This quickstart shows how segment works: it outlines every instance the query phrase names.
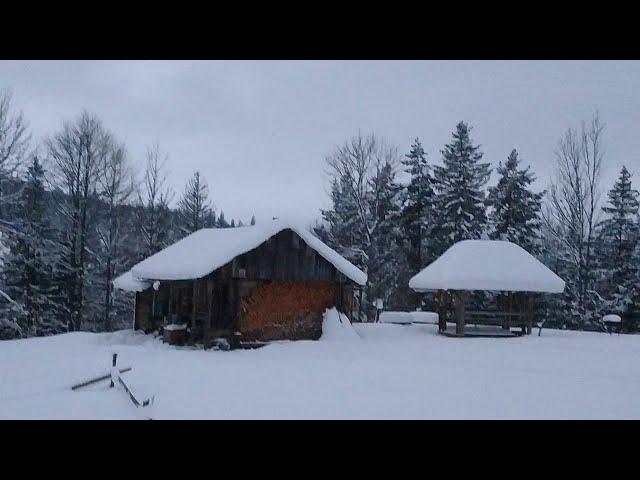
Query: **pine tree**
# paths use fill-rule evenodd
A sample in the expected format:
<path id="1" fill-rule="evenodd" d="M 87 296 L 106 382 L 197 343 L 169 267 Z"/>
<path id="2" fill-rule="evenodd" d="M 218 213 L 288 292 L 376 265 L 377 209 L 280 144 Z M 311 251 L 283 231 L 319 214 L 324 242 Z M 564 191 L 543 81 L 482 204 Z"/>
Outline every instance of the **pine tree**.
<path id="1" fill-rule="evenodd" d="M 253 226 L 256 224 L 256 220 L 254 215 L 252 215 L 250 225 Z"/>
<path id="2" fill-rule="evenodd" d="M 490 238 L 510 241 L 519 245 L 533 255 L 539 254 L 541 250 L 540 228 L 541 224 L 541 202 L 545 192 L 534 193 L 529 189 L 535 178 L 529 167 L 522 169 L 518 169 L 520 161 L 517 152 L 514 148 L 510 154 L 505 164 L 500 163 L 497 169 L 500 178 L 496 186 L 489 188 L 488 203 L 493 209 L 490 214 L 489 218 L 492 228 Z"/>
<path id="3" fill-rule="evenodd" d="M 400 215 L 400 195 L 402 188 L 395 180 L 395 171 L 391 164 L 387 162 L 377 168 L 376 174 L 370 181 L 370 190 L 368 196 L 368 207 L 375 219 L 376 229 L 367 252 L 367 268 L 368 280 L 366 288 L 366 306 L 369 310 L 369 318 L 373 317 L 374 312 L 372 303 L 377 299 L 383 299 L 384 306 L 388 304 L 391 296 L 398 288 L 398 263 L 402 255 L 400 244 L 401 233 L 398 220 Z"/>
<path id="4" fill-rule="evenodd" d="M 232 219 L 230 225 L 231 228 L 235 228 L 236 224 L 235 226 L 235 221 L 236 220 Z"/>
<path id="5" fill-rule="evenodd" d="M 219 216 L 217 220 L 217 227 L 220 228 L 227 228 L 230 226 L 228 222 L 226 221 L 223 210 L 221 211 Z"/>
<path id="6" fill-rule="evenodd" d="M 13 317 L 25 336 L 46 335 L 66 331 L 66 324 L 61 303 L 60 286 L 55 283 L 55 267 L 58 260 L 52 236 L 52 231 L 45 216 L 46 210 L 44 180 L 45 172 L 36 156 L 28 169 L 24 188 L 21 193 L 20 202 L 21 218 L 15 222 L 15 229 L 11 237 L 9 254 L 4 259 L 5 291 L 14 302 L 12 312 Z"/>
<path id="7" fill-rule="evenodd" d="M 631 176 L 627 168 L 623 166 L 619 177 L 612 189 L 608 193 L 608 203 L 602 209 L 606 217 L 598 226 L 599 266 L 602 277 L 600 291 L 607 301 L 607 308 L 616 313 L 625 314 L 632 302 L 634 283 L 638 270 L 638 265 L 631 260 L 639 238 L 637 218 L 639 207 L 639 192 L 632 187 Z"/>
<path id="8" fill-rule="evenodd" d="M 451 245 L 461 240 L 480 238 L 487 223 L 484 187 L 490 177 L 490 168 L 488 163 L 480 163 L 483 155 L 479 150 L 479 146 L 473 145 L 469 135 L 471 129 L 462 121 L 456 127 L 452 141 L 442 149 L 443 166 L 435 166 L 436 196 L 438 216 L 436 220 L 437 228 L 433 233 L 433 238 L 439 240 L 436 248 L 438 256 Z"/>
<path id="9" fill-rule="evenodd" d="M 409 244 L 407 250 L 407 259 L 410 270 L 414 274 L 418 272 L 432 260 L 428 247 L 428 232 L 431 225 L 431 217 L 433 213 L 434 191 L 434 180 L 431 174 L 431 168 L 427 162 L 426 155 L 420 141 L 416 138 L 409 153 L 402 162 L 407 173 L 412 177 L 406 188 L 401 215 L 402 226 L 405 238 Z"/>
<path id="10" fill-rule="evenodd" d="M 178 207 L 181 221 L 181 230 L 183 234 L 187 235 L 201 229 L 210 227 L 210 220 L 212 211 L 212 207 L 209 200 L 209 191 L 206 182 L 201 178 L 200 174 L 197 170 L 188 182 L 186 186 Z"/>

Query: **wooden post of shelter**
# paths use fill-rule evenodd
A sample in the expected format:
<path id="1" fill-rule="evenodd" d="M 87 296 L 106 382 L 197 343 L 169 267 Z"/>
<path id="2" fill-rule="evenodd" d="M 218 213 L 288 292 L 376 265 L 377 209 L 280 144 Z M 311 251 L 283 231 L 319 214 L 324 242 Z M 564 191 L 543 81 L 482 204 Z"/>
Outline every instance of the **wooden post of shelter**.
<path id="1" fill-rule="evenodd" d="M 439 332 L 446 332 L 446 319 L 448 304 L 448 293 L 444 290 L 438 290 L 436 297 L 438 306 L 438 326 Z"/>
<path id="2" fill-rule="evenodd" d="M 507 314 L 505 317 L 502 328 L 506 330 L 510 330 L 511 318 L 513 310 L 513 296 L 514 296 L 512 292 L 507 292 Z"/>
<path id="3" fill-rule="evenodd" d="M 467 292 L 463 291 L 455 291 L 454 294 L 454 304 L 456 320 L 456 335 L 464 335 L 465 321 L 464 317 L 465 315 L 465 307 Z"/>

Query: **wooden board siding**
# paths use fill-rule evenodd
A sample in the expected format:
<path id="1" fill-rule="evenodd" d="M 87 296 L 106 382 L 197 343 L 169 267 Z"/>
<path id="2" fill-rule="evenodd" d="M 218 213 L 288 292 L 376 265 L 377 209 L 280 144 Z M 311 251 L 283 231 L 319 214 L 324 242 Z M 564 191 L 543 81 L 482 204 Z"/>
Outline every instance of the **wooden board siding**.
<path id="1" fill-rule="evenodd" d="M 318 339 L 322 332 L 322 316 L 325 309 L 335 305 L 337 296 L 337 286 L 329 282 L 270 282 L 255 288 L 243 301 L 240 309 L 238 326 L 243 339 L 264 341 L 284 339 L 294 340 L 303 339 Z"/>

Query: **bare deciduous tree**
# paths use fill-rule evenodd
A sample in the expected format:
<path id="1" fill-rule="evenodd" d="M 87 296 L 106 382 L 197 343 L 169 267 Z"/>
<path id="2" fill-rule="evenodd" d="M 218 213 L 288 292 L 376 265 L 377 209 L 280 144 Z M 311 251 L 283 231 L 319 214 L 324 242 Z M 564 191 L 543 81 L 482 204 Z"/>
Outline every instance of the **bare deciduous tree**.
<path id="1" fill-rule="evenodd" d="M 356 205 L 360 224 L 361 224 L 367 243 L 370 243 L 377 227 L 377 206 L 371 207 L 369 200 L 370 182 L 381 170 L 388 163 L 394 170 L 399 162 L 397 147 L 388 146 L 385 141 L 377 138 L 372 133 L 365 136 L 360 133 L 338 147 L 325 159 L 329 169 L 329 175 L 334 178 L 344 179 L 343 185 L 345 185 Z"/>
<path id="2" fill-rule="evenodd" d="M 0 218 L 3 214 L 3 204 L 10 199 L 5 197 L 5 190 L 4 185 L 7 180 L 12 177 L 21 165 L 27 153 L 30 142 L 30 136 L 27 132 L 27 123 L 21 111 L 14 112 L 12 106 L 12 92 L 8 89 L 0 89 Z"/>
<path id="3" fill-rule="evenodd" d="M 604 155 L 603 140 L 604 125 L 596 112 L 588 125 L 583 122 L 580 132 L 569 129 L 559 143 L 556 153 L 557 168 L 556 181 L 551 185 L 547 206 L 543 213 L 543 218 L 547 229 L 564 247 L 564 251 L 572 267 L 577 298 L 577 306 L 583 319 L 589 305 L 598 295 L 594 288 L 596 226 L 598 221 L 600 194 L 599 183 Z"/>
<path id="4" fill-rule="evenodd" d="M 97 255 L 97 259 L 100 265 L 104 291 L 103 317 L 104 327 L 107 331 L 111 330 L 114 298 L 112 282 L 116 274 L 120 272 L 126 259 L 122 256 L 121 247 L 126 235 L 121 229 L 123 218 L 123 210 L 134 191 L 133 171 L 127 157 L 124 145 L 112 143 L 106 156 L 98 180 L 99 193 L 106 207 L 103 213 L 103 220 L 97 229 L 98 238 L 101 248 Z"/>
<path id="5" fill-rule="evenodd" d="M 165 246 L 166 233 L 168 226 L 168 218 L 169 203 L 173 197 L 173 191 L 167 184 L 166 164 L 168 156 L 162 155 L 159 145 L 155 144 L 146 151 L 146 166 L 141 186 L 138 191 L 139 217 L 140 230 L 144 246 L 143 257 L 151 255 L 157 252 Z"/>
<path id="6" fill-rule="evenodd" d="M 65 122 L 62 130 L 45 141 L 48 157 L 52 164 L 53 184 L 66 194 L 56 196 L 58 210 L 65 225 L 61 247 L 65 260 L 62 266 L 67 287 L 67 301 L 70 314 L 69 330 L 80 330 L 84 304 L 84 296 L 87 250 L 87 240 L 90 218 L 90 203 L 96 195 L 96 182 L 104 167 L 112 145 L 112 136 L 105 129 L 99 118 L 85 111 L 74 122 Z"/>

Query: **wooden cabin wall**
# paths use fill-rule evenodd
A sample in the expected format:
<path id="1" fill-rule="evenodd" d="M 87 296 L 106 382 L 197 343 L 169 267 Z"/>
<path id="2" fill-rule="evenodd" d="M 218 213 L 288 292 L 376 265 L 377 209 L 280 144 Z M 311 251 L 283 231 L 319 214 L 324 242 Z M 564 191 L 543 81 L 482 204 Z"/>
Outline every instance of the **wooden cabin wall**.
<path id="1" fill-rule="evenodd" d="M 231 275 L 235 278 L 244 278 L 250 280 L 298 281 L 338 281 L 340 275 L 335 267 L 309 246 L 293 230 L 284 230 L 255 249 L 237 257 L 231 263 Z"/>

